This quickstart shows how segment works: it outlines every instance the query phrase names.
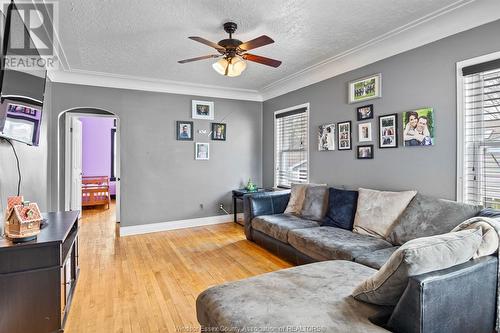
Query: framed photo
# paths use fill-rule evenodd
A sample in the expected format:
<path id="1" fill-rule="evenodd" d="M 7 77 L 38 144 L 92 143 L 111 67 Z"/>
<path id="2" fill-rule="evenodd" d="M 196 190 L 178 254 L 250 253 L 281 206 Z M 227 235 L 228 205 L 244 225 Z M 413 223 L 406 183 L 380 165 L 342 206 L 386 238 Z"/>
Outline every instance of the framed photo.
<path id="1" fill-rule="evenodd" d="M 196 142 L 195 145 L 195 159 L 198 160 L 209 160 L 209 143 L 200 143 Z"/>
<path id="2" fill-rule="evenodd" d="M 213 120 L 214 118 L 214 102 L 210 101 L 206 101 L 192 100 L 192 118 L 194 119 L 198 119 Z"/>
<path id="3" fill-rule="evenodd" d="M 226 129 L 227 127 L 225 123 L 212 123 L 212 140 L 225 141 L 226 139 Z"/>
<path id="4" fill-rule="evenodd" d="M 359 142 L 371 142 L 372 140 L 372 126 L 371 122 L 366 122 L 368 123 L 362 123 L 358 124 L 358 138 Z"/>
<path id="5" fill-rule="evenodd" d="M 382 97 L 381 88 L 382 90 L 382 77 L 381 72 L 367 77 L 362 78 L 349 82 L 349 103 L 351 104 L 369 100 Z"/>
<path id="6" fill-rule="evenodd" d="M 357 159 L 373 159 L 374 151 L 374 146 L 372 145 L 359 145 L 361 146 L 357 146 Z"/>
<path id="7" fill-rule="evenodd" d="M 360 121 L 369 119 L 373 119 L 373 104 L 368 105 L 362 106 L 357 108 L 357 120 Z"/>
<path id="8" fill-rule="evenodd" d="M 331 123 L 333 124 L 330 124 L 320 125 L 318 129 L 318 151 L 331 151 L 335 150 L 335 124 Z"/>
<path id="9" fill-rule="evenodd" d="M 338 134 L 338 150 L 351 150 L 352 148 L 351 141 L 351 121 L 346 121 L 348 122 L 342 122 L 337 124 Z"/>
<path id="10" fill-rule="evenodd" d="M 431 146 L 435 145 L 435 121 L 433 108 L 423 108 L 417 110 L 405 112 L 403 114 L 403 134 L 404 146 Z"/>
<path id="11" fill-rule="evenodd" d="M 397 114 L 390 114 L 388 115 L 379 116 L 379 148 L 398 148 L 398 131 Z"/>
<path id="12" fill-rule="evenodd" d="M 186 141 L 192 141 L 193 139 L 193 126 L 194 128 L 193 122 L 189 121 L 176 121 L 176 126 L 177 140 Z"/>

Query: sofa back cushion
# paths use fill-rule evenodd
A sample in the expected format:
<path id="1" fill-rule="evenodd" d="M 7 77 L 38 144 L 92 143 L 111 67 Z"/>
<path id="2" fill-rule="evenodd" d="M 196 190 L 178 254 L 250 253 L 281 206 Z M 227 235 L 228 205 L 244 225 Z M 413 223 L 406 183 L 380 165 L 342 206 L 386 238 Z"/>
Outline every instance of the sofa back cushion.
<path id="1" fill-rule="evenodd" d="M 462 203 L 448 200 L 439 199 L 418 193 L 395 223 L 393 228 L 387 238 L 388 241 L 395 245 L 401 245 L 408 241 L 416 238 L 436 235 L 450 232 L 455 227 L 462 222 L 478 214 L 481 210 L 481 206 Z"/>
<path id="2" fill-rule="evenodd" d="M 355 288 L 352 295 L 355 299 L 373 304 L 393 306 L 397 304 L 407 285 L 409 277 L 444 269 L 463 263 L 471 259 L 479 247 L 482 241 L 482 230 L 478 229 L 471 229 L 434 236 L 415 239 L 406 243 L 394 252 L 386 263 L 378 271 Z"/>
<path id="3" fill-rule="evenodd" d="M 308 186 L 306 189 L 305 197 L 304 201 L 300 215 L 303 218 L 321 222 L 325 215 L 327 209 L 328 203 L 328 187 L 325 185 L 318 185 L 316 186 Z"/>
<path id="4" fill-rule="evenodd" d="M 358 196 L 358 191 L 352 191 L 333 188 L 329 188 L 328 203 L 327 211 L 325 217 L 322 222 L 322 226 L 329 226 L 336 227 L 348 230 L 352 230 L 356 211 Z"/>
<path id="5" fill-rule="evenodd" d="M 413 191 L 394 192 L 373 190 L 360 188 L 358 197 L 357 210 L 355 216 L 353 231 L 362 234 L 368 235 L 379 238 L 386 238 L 394 223 L 405 209 L 417 192 Z"/>

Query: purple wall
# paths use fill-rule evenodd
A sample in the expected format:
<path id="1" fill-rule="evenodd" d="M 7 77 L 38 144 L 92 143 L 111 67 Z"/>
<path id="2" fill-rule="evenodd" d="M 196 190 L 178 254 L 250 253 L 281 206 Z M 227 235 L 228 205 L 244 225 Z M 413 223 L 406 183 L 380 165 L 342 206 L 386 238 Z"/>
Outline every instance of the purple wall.
<path id="1" fill-rule="evenodd" d="M 101 117 L 83 117 L 80 119 L 82 123 L 82 133 L 83 139 L 82 146 L 82 166 L 83 176 L 111 176 L 111 129 L 113 128 L 114 120 L 113 118 Z M 115 195 L 115 182 L 110 182 L 110 193 Z"/>

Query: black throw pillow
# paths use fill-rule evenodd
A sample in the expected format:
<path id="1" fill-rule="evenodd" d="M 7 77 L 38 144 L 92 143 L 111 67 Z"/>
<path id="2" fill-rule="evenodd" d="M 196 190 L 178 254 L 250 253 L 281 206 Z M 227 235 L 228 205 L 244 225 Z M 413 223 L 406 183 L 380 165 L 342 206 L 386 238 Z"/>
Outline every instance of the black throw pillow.
<path id="1" fill-rule="evenodd" d="M 352 230 L 353 228 L 354 219 L 357 207 L 358 191 L 353 191 L 330 188 L 329 191 L 329 200 L 328 209 L 325 218 L 323 219 L 322 226 L 329 226 L 336 227 L 348 230 Z"/>

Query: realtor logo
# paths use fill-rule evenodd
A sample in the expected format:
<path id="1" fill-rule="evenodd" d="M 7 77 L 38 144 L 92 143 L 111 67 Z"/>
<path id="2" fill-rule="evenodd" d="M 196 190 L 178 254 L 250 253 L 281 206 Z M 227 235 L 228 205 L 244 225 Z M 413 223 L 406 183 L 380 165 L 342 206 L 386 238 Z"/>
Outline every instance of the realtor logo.
<path id="1" fill-rule="evenodd" d="M 6 52 L 5 63 L 5 67 L 14 69 L 21 67 L 35 69 L 53 69 L 57 63 L 54 50 L 54 39 L 55 3 L 45 2 L 14 2 L 16 3 L 4 4 L 4 12 L 6 16 L 6 23 L 4 31 L 4 38 L 9 38 Z"/>

